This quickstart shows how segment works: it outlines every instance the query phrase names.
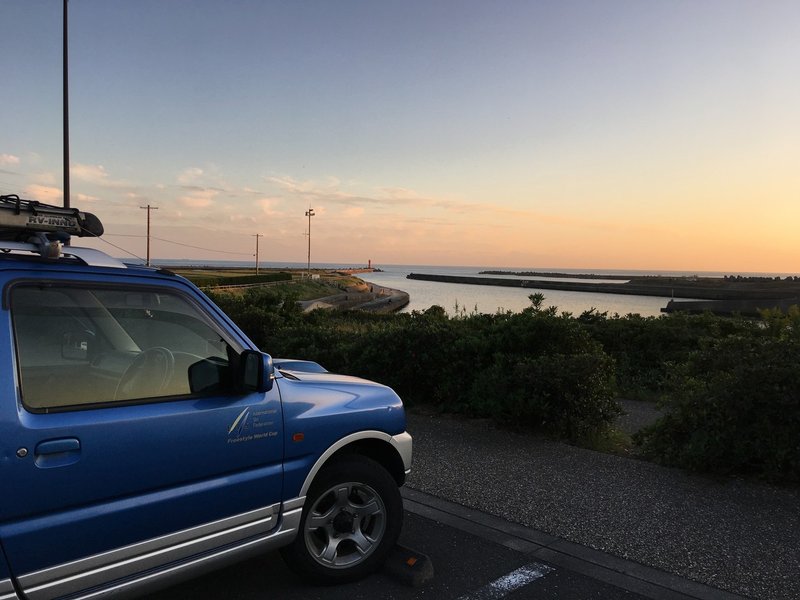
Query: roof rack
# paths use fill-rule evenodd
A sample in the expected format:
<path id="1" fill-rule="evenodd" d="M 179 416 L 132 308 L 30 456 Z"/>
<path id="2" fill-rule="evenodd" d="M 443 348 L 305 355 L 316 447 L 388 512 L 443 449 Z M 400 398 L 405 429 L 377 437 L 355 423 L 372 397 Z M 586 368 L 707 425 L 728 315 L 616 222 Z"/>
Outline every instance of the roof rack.
<path id="1" fill-rule="evenodd" d="M 95 215 L 75 209 L 55 206 L 41 203 L 37 201 L 21 199 L 16 193 L 8 195 L 0 195 L 0 236 L 5 239 L 14 232 L 18 234 L 34 232 L 57 234 L 61 237 L 75 235 L 81 237 L 87 236 L 98 237 L 103 234 L 103 225 Z"/>
<path id="2" fill-rule="evenodd" d="M 95 215 L 75 209 L 59 207 L 21 198 L 16 194 L 0 195 L 0 253 L 19 252 L 32 252 L 46 258 L 56 259 L 62 256 L 72 256 L 91 266 L 102 266 L 118 268 L 125 268 L 124 263 L 97 250 L 64 246 L 72 235 L 98 237 L 104 233 L 103 225 Z"/>

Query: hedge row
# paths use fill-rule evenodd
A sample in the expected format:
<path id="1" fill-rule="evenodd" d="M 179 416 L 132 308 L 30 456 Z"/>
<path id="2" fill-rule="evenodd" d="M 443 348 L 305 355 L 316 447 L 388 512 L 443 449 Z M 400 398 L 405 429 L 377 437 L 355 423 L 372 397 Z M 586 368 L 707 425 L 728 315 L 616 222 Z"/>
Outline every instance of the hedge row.
<path id="1" fill-rule="evenodd" d="M 332 371 L 374 379 L 391 387 L 410 405 L 430 405 L 445 411 L 495 419 L 575 440 L 595 435 L 611 424 L 620 411 L 614 389 L 614 362 L 576 320 L 532 310 L 517 314 L 478 315 L 450 319 L 440 307 L 410 314 L 376 315 L 357 312 L 316 311 L 303 316 L 293 309 L 290 298 L 278 299 L 266 290 L 252 290 L 237 299 L 223 294 L 214 298 L 257 344 L 276 356 L 305 358 L 319 362 Z"/>
<path id="2" fill-rule="evenodd" d="M 657 424 L 638 433 L 637 440 L 647 456 L 660 463 L 711 473 L 756 475 L 775 481 L 800 481 L 800 329 L 800 319 L 795 308 L 794 315 L 773 317 L 756 329 L 719 338 L 704 338 L 684 362 L 677 367 L 668 387 L 666 402 L 668 412 Z"/>
<path id="3" fill-rule="evenodd" d="M 608 427 L 619 413 L 618 394 L 662 398 L 667 416 L 635 438 L 646 455 L 661 463 L 717 473 L 752 473 L 775 480 L 800 481 L 800 311 L 767 314 L 765 322 L 726 317 L 676 315 L 645 318 L 637 315 L 617 316 L 589 311 L 576 318 L 541 308 L 541 298 L 534 297 L 533 307 L 520 313 L 478 314 L 450 317 L 439 307 L 411 314 L 379 315 L 317 311 L 303 316 L 291 299 L 263 290 L 252 290 L 243 296 L 216 295 L 219 303 L 259 346 L 275 355 L 314 359 L 330 370 L 374 379 L 393 387 L 409 405 L 426 404 L 448 411 L 490 418 L 573 440 L 594 436 Z"/>

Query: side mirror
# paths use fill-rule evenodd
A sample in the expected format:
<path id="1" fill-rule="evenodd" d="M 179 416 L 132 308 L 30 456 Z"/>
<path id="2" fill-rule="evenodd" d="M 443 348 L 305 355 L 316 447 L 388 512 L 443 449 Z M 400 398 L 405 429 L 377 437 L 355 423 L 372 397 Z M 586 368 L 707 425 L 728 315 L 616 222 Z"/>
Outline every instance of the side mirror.
<path id="1" fill-rule="evenodd" d="M 274 371 L 272 359 L 270 355 L 258 351 L 250 350 L 245 350 L 241 356 L 241 380 L 242 389 L 247 392 L 259 392 L 263 393 L 271 390 L 273 385 Z"/>

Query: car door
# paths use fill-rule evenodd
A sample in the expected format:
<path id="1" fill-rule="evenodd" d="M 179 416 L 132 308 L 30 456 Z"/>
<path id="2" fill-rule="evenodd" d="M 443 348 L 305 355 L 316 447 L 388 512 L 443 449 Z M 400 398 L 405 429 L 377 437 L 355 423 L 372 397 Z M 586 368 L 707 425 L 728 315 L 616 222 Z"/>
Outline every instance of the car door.
<path id="1" fill-rule="evenodd" d="M 11 575 L 6 563 L 5 557 L 1 545 L 0 548 L 0 600 L 19 600 L 11 579 Z"/>
<path id="2" fill-rule="evenodd" d="M 277 385 L 265 393 L 243 393 L 236 388 L 236 358 L 248 344 L 202 297 L 185 284 L 147 283 L 124 277 L 113 285 L 83 282 L 56 274 L 46 282 L 11 281 L 4 289 L 4 309 L 14 338 L 0 341 L 16 364 L 15 377 L 4 377 L 0 389 L 2 478 L 12 486 L 3 492 L 0 533 L 13 574 L 30 598 L 54 597 L 97 586 L 267 531 L 276 525 L 282 485 L 282 417 Z"/>

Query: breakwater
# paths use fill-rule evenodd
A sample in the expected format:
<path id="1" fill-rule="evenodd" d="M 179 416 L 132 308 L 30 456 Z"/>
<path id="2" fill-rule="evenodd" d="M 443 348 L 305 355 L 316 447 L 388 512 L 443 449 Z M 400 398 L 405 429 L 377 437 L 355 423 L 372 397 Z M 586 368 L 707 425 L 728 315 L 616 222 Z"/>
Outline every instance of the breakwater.
<path id="1" fill-rule="evenodd" d="M 794 297 L 798 295 L 797 284 L 784 286 L 762 285 L 757 286 L 727 285 L 725 281 L 719 279 L 669 278 L 663 282 L 658 277 L 635 278 L 625 283 L 592 283 L 542 280 L 538 279 L 483 277 L 411 273 L 406 278 L 411 279 L 447 283 L 538 289 L 547 289 L 576 292 L 584 292 L 709 300 L 756 300 L 773 301 L 777 299 Z"/>
<path id="2" fill-rule="evenodd" d="M 569 278 L 592 279 L 615 280 L 625 281 L 629 280 L 634 276 L 624 275 L 609 275 L 589 273 L 579 273 L 581 274 L 553 272 L 548 271 L 544 272 L 531 271 L 515 272 L 492 270 L 480 271 L 478 275 L 513 275 L 523 277 L 531 277 L 538 278 L 542 277 L 549 278 Z"/>
<path id="3" fill-rule="evenodd" d="M 679 312 L 695 314 L 710 312 L 722 316 L 731 316 L 738 315 L 750 317 L 757 317 L 761 315 L 761 311 L 768 309 L 777 309 L 785 313 L 794 305 L 800 305 L 800 297 L 792 298 L 768 299 L 760 299 L 720 300 L 716 301 L 702 300 L 695 301 L 687 300 L 680 301 L 670 300 L 665 307 L 660 310 L 664 313 L 672 313 Z"/>
<path id="4" fill-rule="evenodd" d="M 306 301 L 298 301 L 298 306 L 305 312 L 319 309 L 334 310 L 358 310 L 375 313 L 386 313 L 397 312 L 409 303 L 409 294 L 403 291 L 376 285 L 369 286 L 363 285 L 364 289 L 354 288 L 350 289 L 345 292 Z"/>

